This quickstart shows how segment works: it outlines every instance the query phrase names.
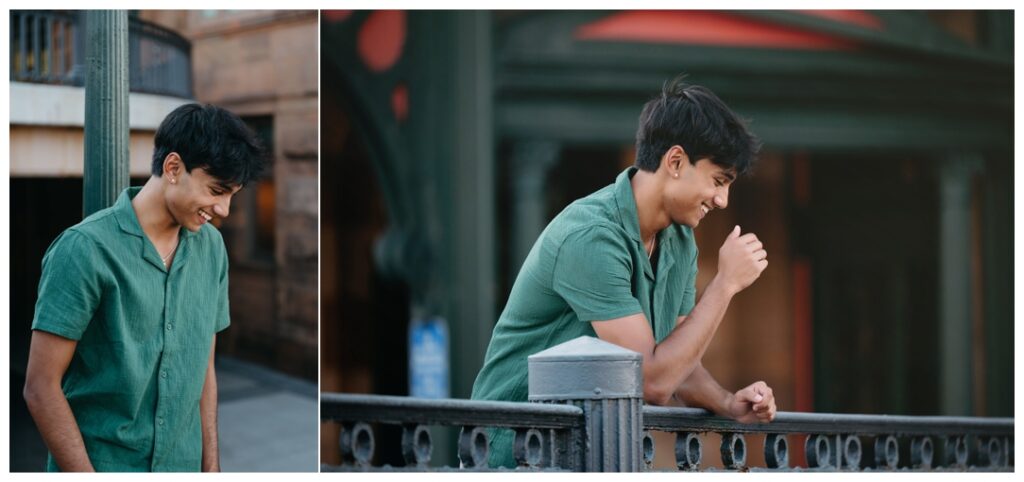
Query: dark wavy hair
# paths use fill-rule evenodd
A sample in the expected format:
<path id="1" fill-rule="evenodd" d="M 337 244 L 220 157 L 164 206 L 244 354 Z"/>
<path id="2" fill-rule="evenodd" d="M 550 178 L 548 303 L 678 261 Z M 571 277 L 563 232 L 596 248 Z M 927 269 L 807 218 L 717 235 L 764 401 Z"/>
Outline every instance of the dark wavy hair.
<path id="1" fill-rule="evenodd" d="M 680 75 L 664 84 L 661 95 L 647 102 L 643 107 L 636 136 L 636 156 L 635 166 L 646 171 L 656 171 L 665 152 L 674 145 L 680 145 L 686 152 L 692 165 L 700 159 L 707 158 L 726 169 L 734 169 L 738 175 L 745 173 L 750 169 L 761 147 L 759 139 L 747 130 L 746 123 L 733 112 L 710 90 L 705 87 L 684 83 L 685 75 Z"/>
<path id="2" fill-rule="evenodd" d="M 159 177 L 162 173 L 164 160 L 169 153 L 175 152 L 181 157 L 188 172 L 196 168 L 203 168 L 212 176 L 224 183 L 241 186 L 258 179 L 264 174 L 266 155 L 264 148 L 252 130 L 236 115 L 225 109 L 213 105 L 192 103 L 180 106 L 167 115 L 160 125 L 155 136 L 152 163 L 152 174 Z"/>

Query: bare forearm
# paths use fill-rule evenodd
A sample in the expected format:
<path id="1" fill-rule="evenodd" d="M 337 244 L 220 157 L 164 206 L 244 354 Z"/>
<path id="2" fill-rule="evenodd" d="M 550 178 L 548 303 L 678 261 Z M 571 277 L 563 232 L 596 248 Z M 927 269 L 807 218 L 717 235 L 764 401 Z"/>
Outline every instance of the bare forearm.
<path id="1" fill-rule="evenodd" d="M 89 459 L 79 427 L 65 396 L 58 386 L 42 388 L 27 385 L 24 394 L 28 408 L 45 443 L 60 470 L 66 472 L 94 472 L 95 470 Z"/>
<path id="2" fill-rule="evenodd" d="M 217 389 L 215 371 L 210 367 L 207 376 L 200 401 L 200 413 L 202 425 L 202 441 L 203 445 L 202 462 L 202 471 L 207 472 L 220 472 L 217 421 Z"/>
<path id="3" fill-rule="evenodd" d="M 680 406 L 703 408 L 720 415 L 727 414 L 727 405 L 732 393 L 721 387 L 718 383 L 702 365 L 698 365 L 691 374 L 679 387 L 675 392 L 674 401 Z"/>
<path id="4" fill-rule="evenodd" d="M 649 359 L 644 359 L 644 378 L 650 383 L 660 388 L 654 392 L 662 394 L 656 402 L 667 403 L 676 390 L 700 365 L 700 361 L 716 331 L 735 292 L 716 277 L 708 286 L 704 294 L 684 322 L 679 325 L 660 343 L 656 345 Z"/>

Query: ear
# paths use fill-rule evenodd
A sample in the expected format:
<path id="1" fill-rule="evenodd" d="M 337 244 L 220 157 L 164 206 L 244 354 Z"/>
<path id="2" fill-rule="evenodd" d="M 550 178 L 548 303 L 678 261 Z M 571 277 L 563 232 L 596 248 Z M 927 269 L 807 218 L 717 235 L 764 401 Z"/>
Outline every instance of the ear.
<path id="1" fill-rule="evenodd" d="M 176 152 L 171 152 L 164 158 L 163 165 L 162 176 L 168 179 L 177 179 L 185 169 L 183 161 Z"/>
<path id="2" fill-rule="evenodd" d="M 676 175 L 687 165 L 689 164 L 689 159 L 684 149 L 678 145 L 674 145 L 667 150 L 662 159 L 662 164 L 666 169 L 669 174 Z"/>

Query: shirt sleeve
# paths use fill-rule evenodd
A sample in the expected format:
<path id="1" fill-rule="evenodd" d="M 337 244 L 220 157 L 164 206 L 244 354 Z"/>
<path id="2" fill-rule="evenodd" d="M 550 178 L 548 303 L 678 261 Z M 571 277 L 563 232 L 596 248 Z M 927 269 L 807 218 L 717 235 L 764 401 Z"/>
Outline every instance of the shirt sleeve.
<path id="1" fill-rule="evenodd" d="M 219 285 L 218 307 L 215 322 L 215 333 L 222 331 L 230 326 L 229 289 L 228 265 L 229 265 L 226 249 L 222 240 L 220 244 L 221 256 L 221 265 Z"/>
<path id="2" fill-rule="evenodd" d="M 559 248 L 553 269 L 552 285 L 555 292 L 563 298 L 581 321 L 593 321 L 613 319 L 642 312 L 641 303 L 633 296 L 632 281 L 633 265 L 625 239 L 606 227 L 595 226 L 570 234 Z"/>
<path id="3" fill-rule="evenodd" d="M 84 235 L 76 231 L 70 230 L 63 232 L 51 245 L 42 259 L 42 273 L 38 289 L 38 294 L 32 326 L 32 330 L 40 330 L 73 340 L 80 340 L 100 304 L 102 296 L 102 284 L 96 267 L 99 260 L 99 254 L 94 243 Z"/>
<path id="4" fill-rule="evenodd" d="M 685 286 L 681 302 L 679 311 L 677 316 L 688 316 L 695 304 L 697 272 L 698 268 L 697 260 L 698 258 L 698 250 L 694 248 L 692 257 L 688 266 L 688 280 Z"/>

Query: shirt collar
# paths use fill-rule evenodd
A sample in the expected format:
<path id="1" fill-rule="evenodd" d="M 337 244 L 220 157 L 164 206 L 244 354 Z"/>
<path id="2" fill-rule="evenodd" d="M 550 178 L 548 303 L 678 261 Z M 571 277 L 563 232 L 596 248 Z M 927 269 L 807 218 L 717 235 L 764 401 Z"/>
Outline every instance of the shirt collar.
<path id="1" fill-rule="evenodd" d="M 624 227 L 631 237 L 637 241 L 641 241 L 638 213 L 635 199 L 631 183 L 631 179 L 638 169 L 635 167 L 629 167 L 617 176 L 614 189 L 614 196 L 618 208 L 617 213 L 620 225 Z"/>
<path id="2" fill-rule="evenodd" d="M 126 188 L 122 190 L 113 207 L 115 216 L 122 231 L 132 235 L 145 238 L 145 236 L 131 202 L 137 194 L 141 191 L 142 186 L 135 186 Z M 179 231 L 179 238 L 190 238 L 196 234 L 187 229 L 181 228 Z"/>

